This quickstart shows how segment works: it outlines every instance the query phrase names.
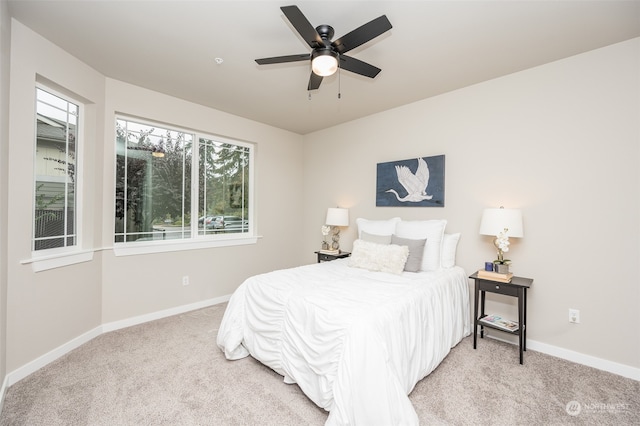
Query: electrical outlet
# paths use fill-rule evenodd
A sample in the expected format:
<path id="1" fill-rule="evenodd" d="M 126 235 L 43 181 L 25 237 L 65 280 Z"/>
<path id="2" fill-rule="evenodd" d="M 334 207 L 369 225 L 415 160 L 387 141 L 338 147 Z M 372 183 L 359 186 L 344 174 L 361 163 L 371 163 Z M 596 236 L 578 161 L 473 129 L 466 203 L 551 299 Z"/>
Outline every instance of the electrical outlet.
<path id="1" fill-rule="evenodd" d="M 580 323 L 580 311 L 576 309 L 569 309 L 569 322 L 572 323 Z"/>
<path id="2" fill-rule="evenodd" d="M 189 285 L 190 281 L 189 283 L 189 277 L 190 276 L 186 275 L 182 277 L 182 282 L 183 286 L 185 286 Z"/>

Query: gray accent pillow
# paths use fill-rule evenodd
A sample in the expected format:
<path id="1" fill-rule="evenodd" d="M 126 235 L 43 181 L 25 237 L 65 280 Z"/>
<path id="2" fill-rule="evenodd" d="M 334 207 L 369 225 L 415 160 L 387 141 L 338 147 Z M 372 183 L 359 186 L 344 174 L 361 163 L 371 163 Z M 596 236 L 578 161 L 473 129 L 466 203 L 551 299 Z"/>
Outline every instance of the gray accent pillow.
<path id="1" fill-rule="evenodd" d="M 384 244 L 386 245 L 391 244 L 392 236 L 390 235 L 381 235 L 371 234 L 364 231 L 362 231 L 360 237 L 363 241 L 371 242 L 373 243 L 380 244 Z"/>
<path id="2" fill-rule="evenodd" d="M 409 255 L 406 263 L 403 270 L 410 272 L 417 272 L 421 270 L 422 260 L 426 242 L 426 239 L 412 239 L 397 237 L 395 234 L 391 236 L 391 244 L 403 246 L 407 246 L 409 250 Z"/>

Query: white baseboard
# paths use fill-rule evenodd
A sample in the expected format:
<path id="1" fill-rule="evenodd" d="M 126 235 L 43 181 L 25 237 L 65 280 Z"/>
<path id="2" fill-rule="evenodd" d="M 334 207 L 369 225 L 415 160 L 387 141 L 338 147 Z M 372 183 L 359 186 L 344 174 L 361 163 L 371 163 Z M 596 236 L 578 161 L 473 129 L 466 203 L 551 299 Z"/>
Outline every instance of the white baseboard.
<path id="1" fill-rule="evenodd" d="M 7 387 L 8 389 L 7 380 L 7 376 L 5 376 L 2 385 L 0 389 L 0 413 L 1 413 L 4 407 L 5 398 L 6 392 Z"/>
<path id="2" fill-rule="evenodd" d="M 101 334 L 101 327 L 99 326 L 83 334 L 60 346 L 15 370 L 6 375 L 5 381 L 8 387 L 12 385 L 64 355 L 84 344 Z"/>
<path id="3" fill-rule="evenodd" d="M 190 304 L 176 307 L 119 321 L 104 324 L 93 329 L 79 336 L 51 351 L 15 370 L 7 374 L 0 390 L 0 404 L 4 403 L 4 397 L 6 389 L 34 372 L 47 365 L 73 350 L 104 333 L 179 314 L 223 303 L 229 300 L 231 296 L 227 295 Z"/>
<path id="4" fill-rule="evenodd" d="M 226 302 L 232 297 L 228 295 L 151 313 L 127 319 L 104 324 L 93 329 L 77 337 L 31 362 L 7 374 L 0 389 L 0 409 L 3 403 L 6 389 L 22 379 L 96 337 L 104 333 L 179 314 Z M 527 348 L 533 350 L 570 361 L 612 373 L 635 380 L 640 382 L 640 369 L 547 344 L 527 339 Z M 513 344 L 517 343 L 484 333 L 487 337 Z"/>
<path id="5" fill-rule="evenodd" d="M 117 330 L 128 327 L 160 319 L 207 307 L 226 302 L 230 299 L 230 295 L 220 297 L 206 300 L 186 305 L 179 306 L 123 320 L 107 323 L 102 325 L 102 332 L 104 333 Z"/>
<path id="6" fill-rule="evenodd" d="M 638 381 L 640 381 L 640 368 L 630 366 L 599 358 L 563 348 L 536 341 L 527 338 L 527 348 L 536 351 L 552 356 L 567 360 L 579 364 L 584 365 L 615 374 Z M 517 341 L 512 341 L 504 339 L 494 335 L 488 334 L 485 328 L 485 336 L 493 339 L 512 344 L 517 345 Z"/>
<path id="7" fill-rule="evenodd" d="M 527 348 L 553 356 L 615 374 L 638 381 L 640 381 L 640 368 L 637 368 L 607 360 L 584 354 L 555 346 L 527 339 Z"/>

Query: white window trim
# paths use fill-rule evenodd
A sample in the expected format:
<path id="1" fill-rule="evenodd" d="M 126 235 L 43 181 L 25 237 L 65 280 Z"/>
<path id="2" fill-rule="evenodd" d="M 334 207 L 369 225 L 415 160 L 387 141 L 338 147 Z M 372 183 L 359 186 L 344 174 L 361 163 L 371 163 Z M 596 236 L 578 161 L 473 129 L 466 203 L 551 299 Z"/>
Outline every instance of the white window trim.
<path id="1" fill-rule="evenodd" d="M 75 245 L 66 247 L 38 250 L 33 250 L 35 236 L 33 229 L 35 222 L 35 186 L 33 190 L 31 224 L 32 229 L 31 236 L 31 258 L 20 262 L 23 264 L 31 264 L 34 272 L 38 272 L 93 260 L 93 250 L 86 250 L 82 248 L 83 213 L 83 197 L 84 141 L 85 103 L 80 97 L 56 89 L 50 85 L 36 82 L 35 87 L 59 97 L 78 106 L 78 113 L 76 149 L 75 179 L 75 197 L 76 201 L 75 212 Z M 36 171 L 34 166 L 33 184 L 37 178 Z M 34 160 L 37 142 L 34 138 Z M 37 128 L 34 128 L 34 135 L 37 139 Z M 37 94 L 33 101 L 37 103 Z M 35 123 L 37 124 L 37 117 Z"/>
<path id="2" fill-rule="evenodd" d="M 115 256 L 124 256 L 148 254 L 170 252 L 210 248 L 256 244 L 260 236 L 246 235 L 241 236 L 221 236 L 213 239 L 202 237 L 194 239 L 182 240 L 170 240 L 134 243 L 115 243 L 113 248 Z"/>
<path id="3" fill-rule="evenodd" d="M 248 236 L 244 233 L 242 236 L 232 235 L 221 237 L 215 240 L 203 239 L 197 241 L 185 240 L 162 241 L 136 244 L 115 243 L 113 247 L 95 248 L 96 249 L 70 251 L 34 257 L 20 261 L 23 266 L 31 264 L 33 272 L 39 272 L 85 262 L 92 261 L 95 252 L 105 250 L 113 250 L 116 257 L 170 252 L 212 248 L 256 244 L 263 236 Z"/>
<path id="4" fill-rule="evenodd" d="M 249 197 L 252 207 L 249 214 L 249 228 L 247 233 L 221 234 L 210 234 L 200 235 L 196 220 L 191 222 L 191 238 L 187 239 L 165 240 L 138 242 L 114 242 L 113 249 L 115 256 L 126 256 L 159 253 L 220 247 L 256 244 L 261 237 L 256 233 L 255 214 L 255 156 L 256 144 L 249 142 L 185 128 L 180 126 L 117 113 L 114 122 L 114 129 L 118 120 L 132 121 L 138 123 L 155 126 L 164 126 L 176 131 L 192 134 L 194 138 L 192 152 L 194 164 L 199 164 L 199 138 L 209 139 L 240 146 L 249 147 L 249 159 L 252 170 L 249 179 Z M 196 195 L 199 190 L 199 183 L 200 175 L 196 172 L 192 179 L 191 193 Z M 198 217 L 198 204 L 191 202 L 191 218 Z M 116 172 L 116 161 L 114 161 L 114 177 Z M 114 149 L 114 160 L 117 153 Z M 115 229 L 115 221 L 111 229 Z M 115 231 L 112 239 L 115 239 Z"/>
<path id="5" fill-rule="evenodd" d="M 31 264 L 33 272 L 39 272 L 57 268 L 81 263 L 93 260 L 94 250 L 82 250 L 78 248 L 72 251 L 52 253 L 55 249 L 45 250 L 49 253 L 43 255 L 35 256 L 29 259 L 23 260 L 20 263 L 24 265 Z"/>

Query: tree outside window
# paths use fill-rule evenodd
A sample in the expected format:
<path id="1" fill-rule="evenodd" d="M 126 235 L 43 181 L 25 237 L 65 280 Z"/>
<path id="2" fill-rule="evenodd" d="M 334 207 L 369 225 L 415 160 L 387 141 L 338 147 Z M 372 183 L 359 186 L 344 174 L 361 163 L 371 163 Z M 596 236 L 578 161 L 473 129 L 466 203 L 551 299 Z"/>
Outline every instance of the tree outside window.
<path id="1" fill-rule="evenodd" d="M 119 118 L 116 122 L 116 188 L 115 211 L 115 243 L 161 240 L 190 239 L 249 232 L 249 206 L 250 146 L 228 140 L 221 141 L 214 138 L 196 137 L 195 133 L 180 131 L 162 126 Z M 197 193 L 192 193 L 192 183 L 198 179 Z M 192 220 L 192 214 L 197 214 L 197 220 Z M 198 160 L 198 167 L 193 165 Z"/>

